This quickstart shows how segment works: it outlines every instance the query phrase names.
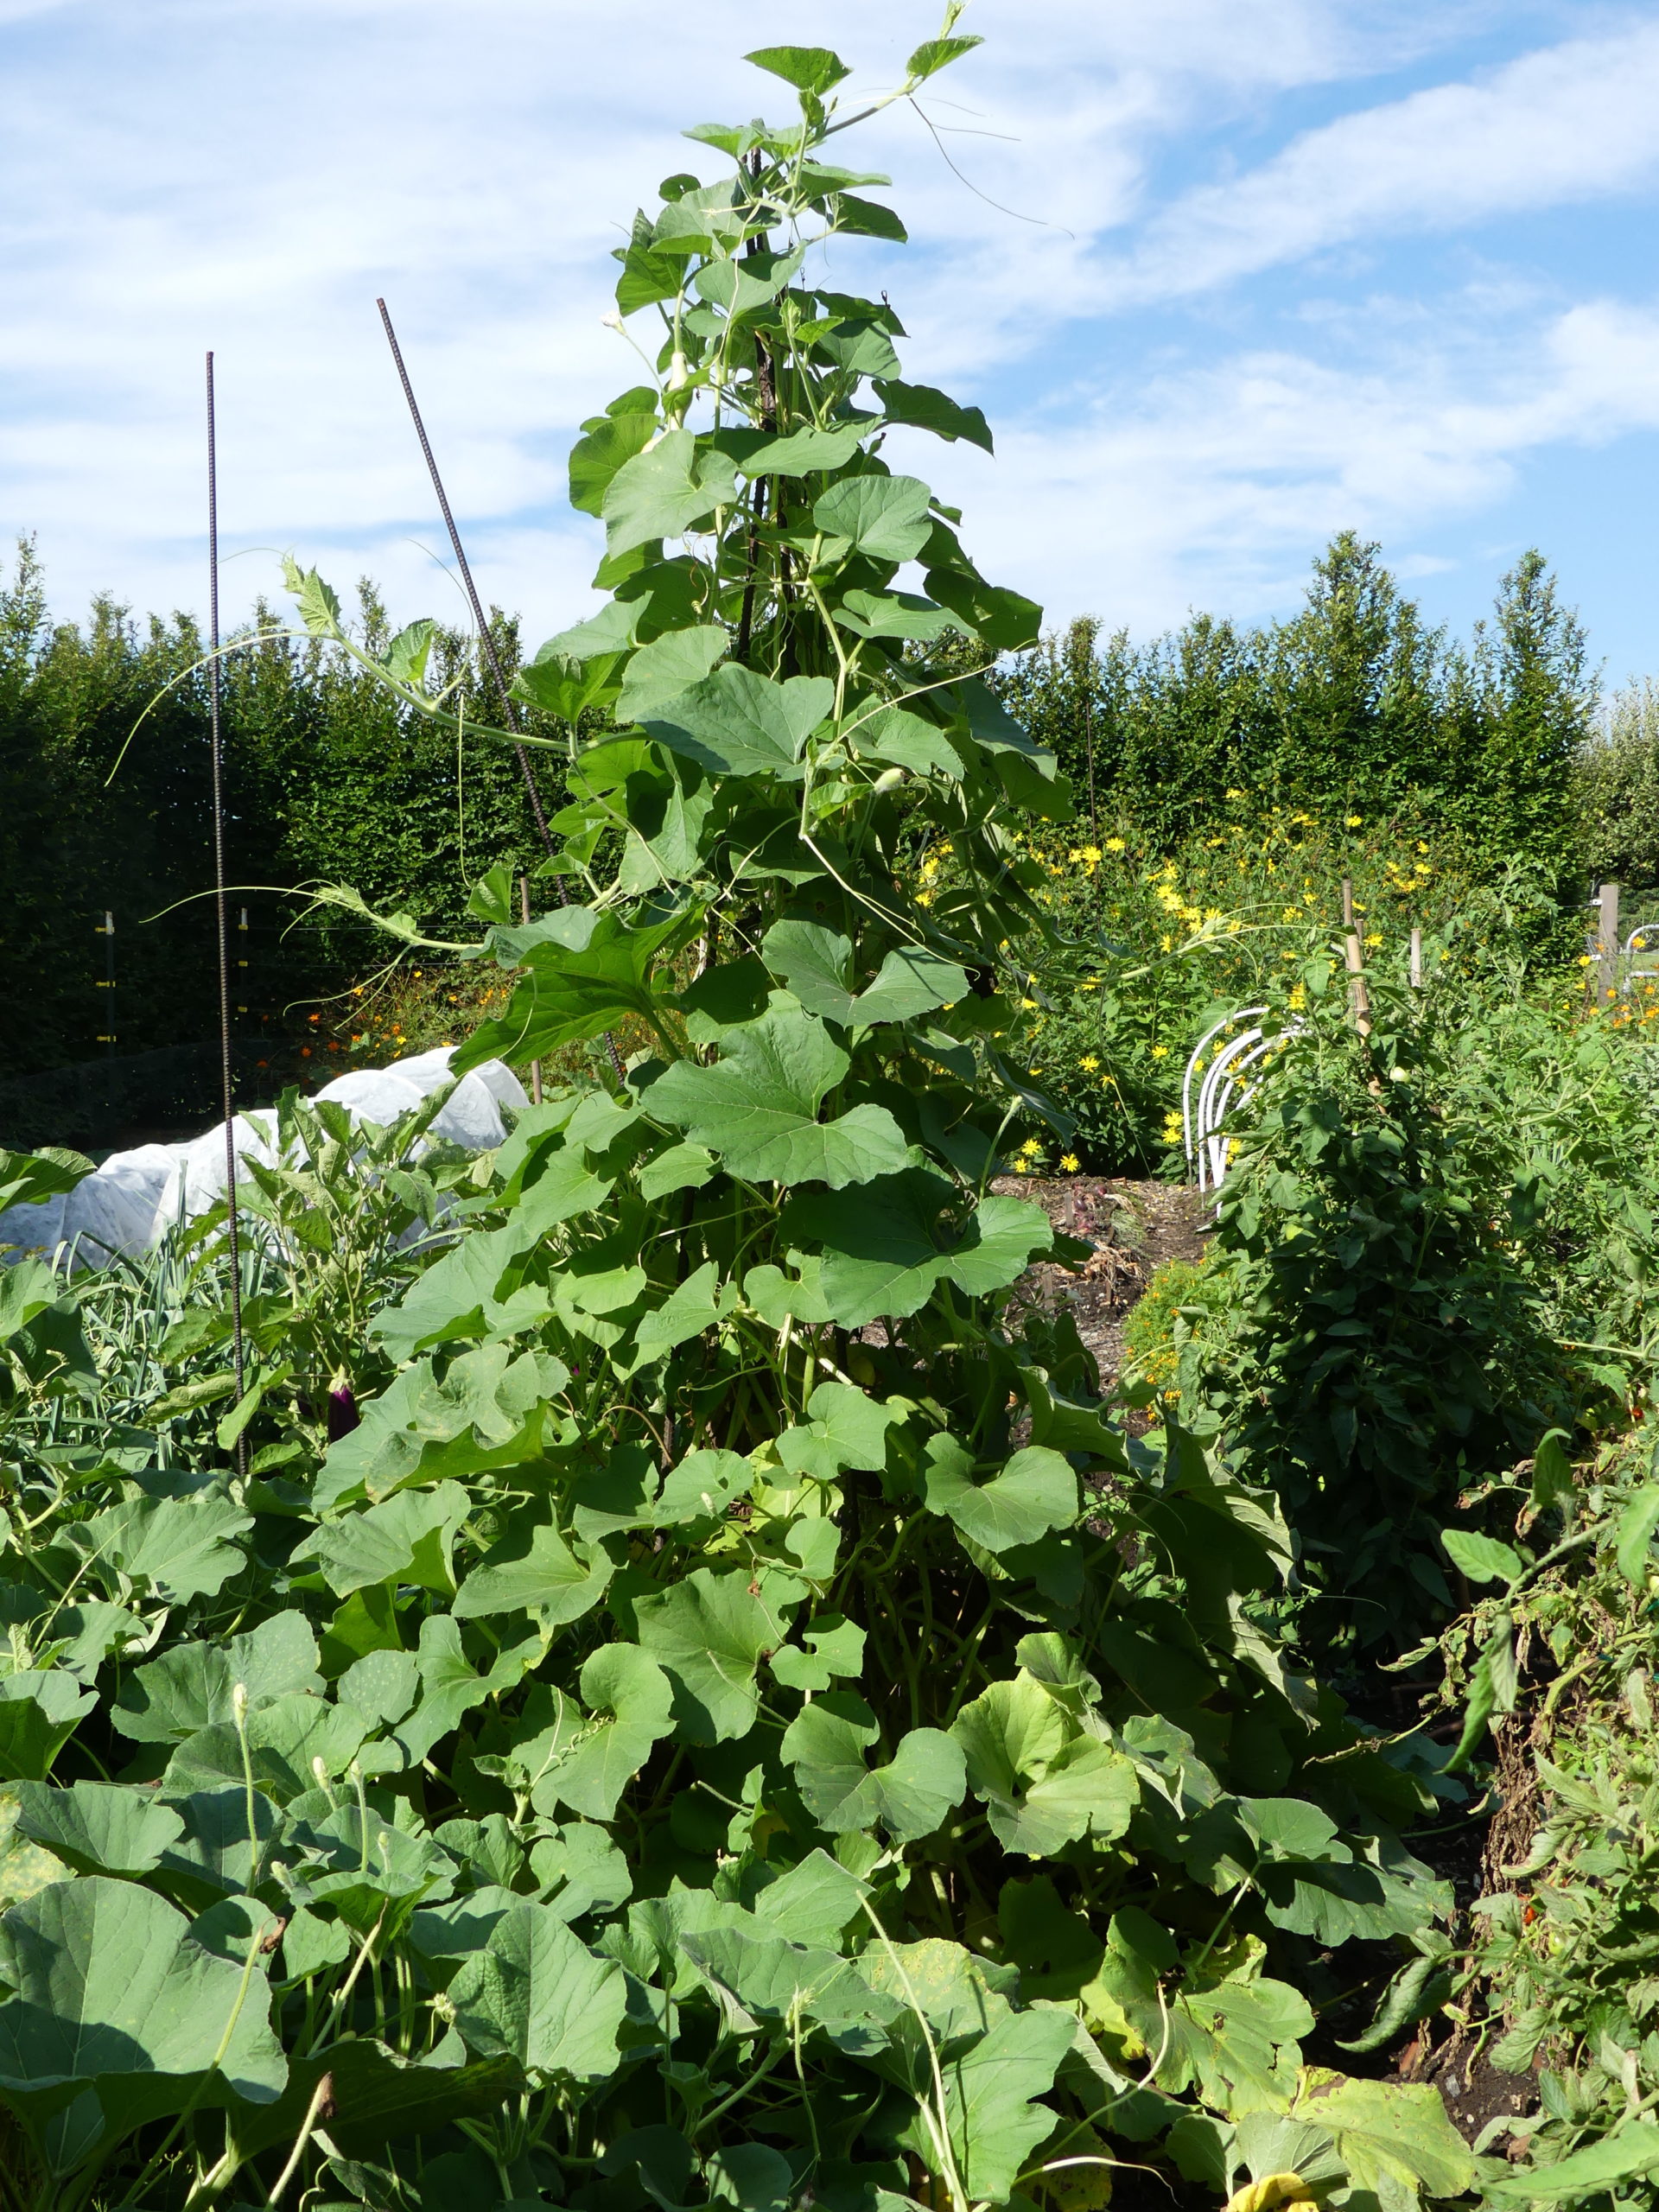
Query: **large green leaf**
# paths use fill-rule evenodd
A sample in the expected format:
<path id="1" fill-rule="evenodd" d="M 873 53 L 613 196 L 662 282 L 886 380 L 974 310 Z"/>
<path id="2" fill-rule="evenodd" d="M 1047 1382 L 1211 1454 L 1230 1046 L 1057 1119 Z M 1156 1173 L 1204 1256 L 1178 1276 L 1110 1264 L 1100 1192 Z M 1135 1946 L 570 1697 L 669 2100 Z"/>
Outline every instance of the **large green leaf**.
<path id="1" fill-rule="evenodd" d="M 302 1692 L 290 1693 L 247 1714 L 244 1730 L 256 1786 L 285 1803 L 315 1787 L 315 1762 L 320 1761 L 329 1777 L 343 1776 L 371 1730 L 368 1715 Z M 185 1797 L 241 1785 L 245 1774 L 241 1734 L 232 1722 L 220 1721 L 192 1734 L 173 1751 L 162 1777 L 163 1790 L 170 1796 Z"/>
<path id="2" fill-rule="evenodd" d="M 669 958 L 696 930 L 701 913 L 692 909 L 643 928 L 632 928 L 613 912 L 600 914 L 585 946 L 577 951 L 550 942 L 533 948 L 524 957 L 522 977 L 504 1014 L 482 1022 L 454 1056 L 452 1068 L 461 1074 L 497 1058 L 518 1065 L 584 1039 L 597 1036 L 630 1016 L 650 1021 L 659 1009 L 652 978 L 658 962 Z M 726 668 L 708 681 L 714 684 L 733 671 Z"/>
<path id="3" fill-rule="evenodd" d="M 423 1762 L 467 1713 L 490 1697 L 517 1687 L 526 1669 L 541 1656 L 541 1639 L 537 1636 L 501 1650 L 486 1673 L 477 1673 L 464 1654 L 459 1624 L 451 1614 L 433 1614 L 422 1623 L 417 1656 L 423 1694 L 415 1712 L 399 1723 L 397 1736 L 412 1765 Z"/>
<path id="4" fill-rule="evenodd" d="M 889 1173 L 903 1162 L 904 1135 L 886 1108 L 863 1103 L 825 1124 L 817 1119 L 823 1100 L 849 1070 L 849 1059 L 817 1019 L 782 1005 L 721 1036 L 720 1061 L 711 1067 L 679 1060 L 658 1078 L 645 1095 L 651 1112 L 683 1128 L 690 1139 L 721 1156 L 729 1172 L 749 1179 L 794 1183 L 822 1180 L 836 1190 Z"/>
<path id="5" fill-rule="evenodd" d="M 558 1150 L 538 1163 L 542 1171 L 518 1198 L 508 1220 L 499 1230 L 471 1232 L 421 1274 L 397 1304 L 383 1309 L 371 1325 L 371 1334 L 397 1358 L 406 1360 L 435 1344 L 512 1334 L 544 1320 L 550 1302 L 541 1290 L 518 1288 L 517 1266 L 550 1230 L 598 1205 L 610 1191 L 611 1182 L 590 1172 L 580 1147 Z M 423 1388 L 430 1371 L 423 1370 L 414 1381 L 402 1376 L 365 1411 L 360 1426 L 330 1449 L 329 1467 L 349 1463 L 372 1448 L 359 1439 L 363 1427 L 382 1427 L 397 1408 L 397 1425 L 418 1428 L 438 1410 L 427 1407 Z M 461 1433 L 452 1427 L 442 1433 L 444 1440 Z"/>
<path id="6" fill-rule="evenodd" d="M 700 625 L 667 632 L 660 638 L 639 648 L 630 659 L 616 704 L 616 721 L 620 724 L 640 721 L 703 681 L 723 658 L 730 645 L 727 631 L 719 625 Z"/>
<path id="7" fill-rule="evenodd" d="M 0 1797 L 11 1796 L 16 1807 L 16 1831 L 51 1850 L 57 1858 L 80 1872 L 131 1876 L 150 1872 L 184 1833 L 184 1822 L 175 1811 L 137 1787 L 80 1780 L 64 1789 L 39 1781 L 14 1783 Z"/>
<path id="8" fill-rule="evenodd" d="M 927 542 L 932 528 L 930 489 L 921 480 L 902 476 L 858 476 L 842 480 L 820 496 L 811 510 L 815 527 L 827 537 L 846 540 L 853 550 L 877 562 L 901 563 L 914 558 Z"/>
<path id="9" fill-rule="evenodd" d="M 856 755 L 901 766 L 920 775 L 938 772 L 959 783 L 964 772 L 961 754 L 940 730 L 904 708 L 885 707 L 872 712 L 865 709 L 845 734 Z"/>
<path id="10" fill-rule="evenodd" d="M 688 1741 L 709 1745 L 747 1734 L 758 1711 L 757 1669 L 763 1655 L 785 1643 L 787 1629 L 784 1609 L 798 1600 L 800 1586 L 789 1578 L 766 1573 L 753 1591 L 747 1568 L 721 1573 L 701 1567 L 670 1589 L 638 1599 L 634 1610 L 639 1643 L 674 1679 L 676 1713 Z"/>
<path id="11" fill-rule="evenodd" d="M 145 1742 L 175 1743 L 213 1722 L 231 1720 L 232 1686 L 241 1682 L 252 1709 L 294 1690 L 321 1690 L 316 1642 L 304 1615 L 284 1610 L 220 1645 L 195 1640 L 181 1643 L 127 1675 L 108 1713 L 114 1726 L 129 1738 Z"/>
<path id="12" fill-rule="evenodd" d="M 537 1811 L 550 1814 L 563 1805 L 596 1821 L 612 1820 L 621 1794 L 650 1755 L 653 1744 L 673 1731 L 673 1686 L 658 1662 L 637 1645 L 619 1642 L 602 1645 L 585 1660 L 580 1680 L 581 1694 L 588 1710 L 584 1716 L 563 1700 L 554 1726 L 533 1742 L 518 1747 L 518 1758 L 535 1777 L 531 1794 Z"/>
<path id="13" fill-rule="evenodd" d="M 772 1934 L 753 1935 L 743 1929 L 717 1928 L 683 1936 L 681 1949 L 710 1980 L 730 1993 L 753 2021 L 801 2022 L 823 2028 L 840 2050 L 863 2056 L 884 2047 L 882 2026 L 901 2010 L 897 1999 L 872 1989 L 850 1961 L 831 1949 L 803 1947 Z"/>
<path id="14" fill-rule="evenodd" d="M 642 410 L 604 416 L 572 447 L 568 463 L 570 504 L 575 509 L 597 517 L 601 514 L 606 493 L 621 466 L 643 450 L 659 428 L 655 412 Z"/>
<path id="15" fill-rule="evenodd" d="M 93 1876 L 49 1888 L 0 1916 L 0 1982 L 14 1993 L 0 2007 L 0 2088 L 35 2093 L 66 2084 L 136 2076 L 158 2076 L 156 2113 L 177 2109 L 191 2080 L 218 2066 L 225 2085 L 253 2103 L 267 2102 L 280 2094 L 287 2075 L 283 2053 L 270 2028 L 268 1985 L 257 1969 L 245 1996 L 241 1967 L 194 1942 L 185 1918 L 162 1897 L 137 1884 Z"/>
<path id="16" fill-rule="evenodd" d="M 322 1522 L 296 1556 L 315 1558 L 334 1595 L 343 1598 L 359 1588 L 387 1581 L 420 1586 L 448 1596 L 455 1591 L 452 1555 L 455 1536 L 472 1508 L 467 1492 L 457 1483 L 444 1480 L 430 1491 L 404 1490 L 383 1503 Z"/>
<path id="17" fill-rule="evenodd" d="M 134 1496 L 74 1526 L 71 1538 L 87 1560 L 90 1572 L 113 1590 L 122 1584 L 146 1586 L 169 1604 L 217 1592 L 245 1561 L 236 1540 L 252 1527 L 252 1516 L 219 1490 L 206 1490 L 187 1497 Z"/>
<path id="18" fill-rule="evenodd" d="M 703 300 L 725 310 L 729 315 L 739 316 L 772 302 L 799 270 L 804 255 L 801 247 L 782 253 L 763 248 L 704 262 L 694 277 L 696 289 Z"/>
<path id="19" fill-rule="evenodd" d="M 35 1154 L 0 1149 L 0 1213 L 16 1205 L 39 1205 L 55 1196 L 65 1195 L 94 1172 L 94 1163 L 78 1154 L 49 1147 Z M 47 1304 L 58 1295 L 58 1286 L 49 1269 L 41 1270 L 52 1287 Z M 0 1322 L 0 1340 L 6 1333 L 3 1322 Z"/>
<path id="20" fill-rule="evenodd" d="M 459 1618 L 472 1618 L 524 1610 L 534 1613 L 544 1627 L 562 1625 L 582 1617 L 600 1601 L 610 1580 L 613 1563 L 601 1548 L 583 1546 L 582 1558 L 573 1552 L 550 1522 L 525 1520 L 512 1528 L 486 1554 L 464 1580 L 450 1610 Z"/>
<path id="21" fill-rule="evenodd" d="M 994 451 L 994 438 L 982 410 L 960 405 L 934 388 L 892 379 L 880 379 L 874 386 L 888 421 L 925 429 L 948 441 L 965 439 L 990 453 Z"/>
<path id="22" fill-rule="evenodd" d="M 1101 1741 L 1071 1737 L 1062 1709 L 1042 1685 L 1023 1671 L 1014 1679 L 994 1682 L 959 1713 L 950 1732 L 964 1752 L 969 1784 L 986 1805 L 990 1826 L 1005 1849 L 1047 1859 L 1089 1833 L 1108 1842 L 1124 1832 L 1139 1796 L 1134 1764 Z"/>
<path id="23" fill-rule="evenodd" d="M 994 1196 L 982 1200 L 956 1241 L 950 1242 L 946 1211 L 957 1198 L 954 1186 L 931 1168 L 912 1168 L 874 1181 L 836 1200 L 809 1192 L 791 1201 L 785 1224 L 791 1235 L 820 1240 L 824 1247 L 818 1283 L 832 1317 L 845 1326 L 857 1326 L 881 1316 L 904 1317 L 918 1310 L 942 1278 L 976 1296 L 1012 1282 L 1024 1271 L 1032 1253 L 1052 1243 L 1052 1230 L 1040 1209 L 1018 1199 Z"/>
<path id="24" fill-rule="evenodd" d="M 716 775 L 773 777 L 791 782 L 805 773 L 802 758 L 808 738 L 834 708 L 834 687 L 827 678 L 795 677 L 781 683 L 731 662 L 641 720 L 652 736 Z"/>
<path id="25" fill-rule="evenodd" d="M 823 429 L 809 426 L 782 436 L 767 439 L 738 463 L 742 473 L 752 478 L 770 474 L 799 476 L 814 471 L 839 469 L 851 459 L 872 426 L 868 421 L 843 423 Z"/>
<path id="26" fill-rule="evenodd" d="M 502 1916 L 482 1953 L 464 1961 L 448 1991 L 457 2027 L 469 2049 L 482 2056 L 507 2055 L 533 2079 L 594 2081 L 610 2075 L 618 2063 L 618 2037 L 627 2006 L 623 1970 L 614 1961 L 595 1958 L 552 1907 L 524 1901 Z"/>
<path id="27" fill-rule="evenodd" d="M 313 1504 L 321 1512 L 364 1496 L 377 1502 L 388 1499 L 406 1484 L 470 1475 L 489 1467 L 518 1465 L 536 1457 L 547 1404 L 569 1382 L 568 1370 L 551 1355 L 534 1351 L 514 1358 L 508 1346 L 495 1343 L 454 1358 L 440 1382 L 429 1360 L 403 1371 L 381 1397 L 368 1403 L 358 1428 L 333 1446 L 315 1486 Z"/>
<path id="28" fill-rule="evenodd" d="M 656 1358 L 719 1322 L 735 1306 L 738 1293 L 734 1285 L 720 1286 L 716 1265 L 711 1261 L 693 1270 L 661 1304 L 645 1315 L 636 1327 L 631 1370 Z"/>
<path id="29" fill-rule="evenodd" d="M 929 1510 L 947 1515 L 969 1540 L 995 1554 L 1034 1541 L 1052 1529 L 1068 1527 L 1076 1520 L 1079 1507 L 1078 1479 L 1067 1460 L 1046 1447 L 1029 1446 L 1015 1453 L 989 1481 L 976 1481 L 973 1457 L 951 1438 L 939 1434 L 929 1441 L 925 1496 Z"/>
<path id="30" fill-rule="evenodd" d="M 743 57 L 750 62 L 808 93 L 821 97 L 851 73 L 848 67 L 832 50 L 823 48 L 781 46 L 754 50 Z"/>
<path id="31" fill-rule="evenodd" d="M 880 1825 L 900 1844 L 931 1834 L 961 1800 L 966 1784 L 962 1749 L 951 1738 L 930 1728 L 913 1729 L 900 1740 L 890 1764 L 871 1771 L 864 1757 L 880 1732 L 863 1701 L 843 1693 L 833 1693 L 810 1701 L 791 1724 L 783 1738 L 782 1755 L 793 1766 L 800 1795 L 819 1825 L 831 1834 Z"/>
<path id="32" fill-rule="evenodd" d="M 1073 2038 L 1075 2023 L 1065 2012 L 1007 2012 L 985 2035 L 960 2054 L 943 2059 L 948 2130 L 964 2185 L 975 2200 L 1006 2202 L 1029 2155 L 1055 2125 L 1055 2113 L 1036 2101 L 1049 2092 Z M 922 2130 L 912 2126 L 909 2139 L 919 2151 Z"/>
<path id="33" fill-rule="evenodd" d="M 656 539 L 681 537 L 690 526 L 710 517 L 718 505 L 730 503 L 735 496 L 732 464 L 715 452 L 698 454 L 693 433 L 675 429 L 622 462 L 604 489 L 600 510 L 607 526 L 607 556 L 612 559 Z"/>
<path id="34" fill-rule="evenodd" d="M 762 953 L 772 971 L 781 978 L 808 1011 L 848 1027 L 902 1020 L 956 1001 L 969 992 L 968 978 L 961 967 L 919 946 L 890 950 L 874 981 L 856 995 L 847 986 L 853 948 L 847 938 L 823 925 L 801 920 L 785 920 L 772 925 L 762 942 Z"/>
<path id="35" fill-rule="evenodd" d="M 1457 2198 L 1473 2187 L 1476 2180 L 1475 2160 L 1449 2119 L 1440 2093 L 1432 2086 L 1356 2080 L 1313 2068 L 1304 2075 L 1290 2117 L 1313 2121 L 1331 2132 L 1355 2190 L 1373 2191 L 1382 2202 L 1402 2194 L 1409 2203 L 1420 2188 L 1433 2197 Z M 1659 2166 L 1659 2129 L 1651 2130 L 1653 2156 L 1649 2171 Z M 1531 2183 L 1535 2175 L 1516 2176 Z"/>
<path id="36" fill-rule="evenodd" d="M 60 1749 L 98 1702 L 95 1692 L 83 1689 L 76 1677 L 65 1672 L 26 1670 L 0 1677 L 0 1781 L 39 1780 L 47 1777 Z"/>

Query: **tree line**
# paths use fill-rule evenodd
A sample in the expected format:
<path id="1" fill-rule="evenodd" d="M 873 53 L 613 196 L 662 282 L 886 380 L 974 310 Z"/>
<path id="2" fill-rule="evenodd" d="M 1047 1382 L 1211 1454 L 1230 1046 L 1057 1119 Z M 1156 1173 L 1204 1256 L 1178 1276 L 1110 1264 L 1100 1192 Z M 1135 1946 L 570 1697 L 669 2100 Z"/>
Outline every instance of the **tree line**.
<path id="1" fill-rule="evenodd" d="M 1659 806 L 1635 804 L 1658 787 L 1652 714 L 1626 713 L 1616 748 L 1595 744 L 1597 698 L 1583 631 L 1540 554 L 1527 553 L 1502 580 L 1494 615 L 1465 645 L 1428 626 L 1371 544 L 1344 534 L 1315 563 L 1304 607 L 1285 620 L 1247 626 L 1205 614 L 1147 644 L 1084 620 L 1006 665 L 998 680 L 1008 703 L 1059 756 L 1084 818 L 1173 851 L 1227 810 L 1294 811 L 1454 839 L 1478 873 L 1528 860 L 1566 918 L 1578 908 L 1588 873 L 1614 857 L 1629 880 L 1659 880 Z M 112 600 L 98 599 L 84 625 L 52 620 L 39 561 L 26 542 L 0 586 L 0 966 L 11 1073 L 67 1066 L 110 1050 L 103 913 L 117 918 L 114 1033 L 123 1054 L 208 1038 L 215 1022 L 207 690 L 201 635 L 188 615 L 137 620 Z M 345 985 L 384 957 L 385 941 L 340 913 L 304 912 L 295 890 L 317 881 L 349 881 L 373 905 L 407 909 L 434 935 L 465 934 L 466 884 L 497 861 L 532 868 L 541 854 L 518 765 L 505 748 L 455 738 L 407 713 L 348 660 L 283 633 L 280 618 L 264 609 L 223 662 L 229 875 L 251 925 L 236 940 L 235 997 L 245 1028 Z M 458 635 L 440 645 L 472 720 L 499 720 Z M 563 798 L 555 754 L 536 757 L 549 815 Z M 385 613 L 367 584 L 358 613 L 366 635 L 385 634 Z M 496 640 L 511 668 L 518 658 L 516 623 L 498 615 Z"/>

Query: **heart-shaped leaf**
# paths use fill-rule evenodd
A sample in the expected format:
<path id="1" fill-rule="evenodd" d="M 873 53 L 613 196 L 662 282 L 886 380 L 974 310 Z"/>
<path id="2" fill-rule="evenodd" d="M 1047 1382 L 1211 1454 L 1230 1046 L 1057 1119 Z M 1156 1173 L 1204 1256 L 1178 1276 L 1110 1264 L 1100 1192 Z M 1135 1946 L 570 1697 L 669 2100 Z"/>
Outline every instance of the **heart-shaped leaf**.
<path id="1" fill-rule="evenodd" d="M 719 1155 L 729 1172 L 748 1179 L 792 1183 L 822 1181 L 836 1190 L 888 1173 L 904 1161 L 906 1140 L 887 1109 L 863 1103 L 825 1124 L 817 1119 L 821 1103 L 849 1067 L 848 1057 L 829 1037 L 821 1022 L 800 1012 L 775 1007 L 760 1020 L 729 1030 L 721 1039 L 721 1059 L 714 1067 L 677 1061 L 653 1083 L 646 1095 L 651 1112 L 683 1128 L 692 1140 Z"/>
<path id="2" fill-rule="evenodd" d="M 524 1901 L 516 1904 L 498 1922 L 483 1952 L 465 1961 L 449 1989 L 457 2029 L 471 2050 L 481 2055 L 512 2057 L 526 2075 L 539 2082 L 599 2080 L 612 2073 L 618 2062 L 618 2036 L 627 2006 L 623 1970 L 614 1961 L 595 1958 L 552 1907 Z"/>
<path id="3" fill-rule="evenodd" d="M 651 736 L 715 774 L 725 776 L 765 776 L 794 782 L 805 773 L 802 758 L 808 739 L 834 708 L 834 687 L 827 678 L 795 677 L 781 683 L 729 662 L 675 699 L 641 719 Z"/>
<path id="4" fill-rule="evenodd" d="M 791 1725 L 783 1739 L 783 1757 L 795 1767 L 797 1786 L 815 1819 L 831 1834 L 880 1825 L 899 1844 L 931 1833 L 961 1800 L 966 1784 L 962 1749 L 951 1738 L 928 1727 L 912 1730 L 901 1739 L 889 1764 L 870 1770 L 864 1756 L 880 1732 L 862 1700 L 835 1692 L 810 1703 Z"/>
<path id="5" fill-rule="evenodd" d="M 1046 1447 L 1029 1446 L 1014 1454 L 999 1473 L 984 1482 L 976 1481 L 973 1458 L 951 1438 L 939 1434 L 929 1440 L 925 1496 L 929 1510 L 947 1515 L 969 1540 L 994 1553 L 1034 1542 L 1051 1529 L 1069 1527 L 1076 1519 L 1079 1505 L 1077 1477 L 1065 1458 Z"/>
<path id="6" fill-rule="evenodd" d="M 0 1916 L 0 1984 L 13 1993 L 0 2006 L 0 2088 L 37 2093 L 73 2082 L 95 2083 L 115 2077 L 150 2076 L 156 2092 L 154 2112 L 177 2111 L 193 2081 L 216 2066 L 223 2086 L 254 2104 L 274 2101 L 284 2085 L 287 2067 L 269 2024 L 269 1994 L 262 1974 L 245 1990 L 240 1967 L 205 1950 L 192 1939 L 186 1919 L 161 1897 L 137 1884 L 93 1876 L 49 1888 Z"/>

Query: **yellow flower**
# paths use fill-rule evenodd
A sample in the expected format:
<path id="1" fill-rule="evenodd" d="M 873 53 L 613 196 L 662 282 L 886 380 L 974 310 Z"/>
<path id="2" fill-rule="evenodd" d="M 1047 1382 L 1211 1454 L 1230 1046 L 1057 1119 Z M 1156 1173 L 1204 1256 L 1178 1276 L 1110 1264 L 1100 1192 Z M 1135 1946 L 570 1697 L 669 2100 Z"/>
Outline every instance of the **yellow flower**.
<path id="1" fill-rule="evenodd" d="M 1382 941 L 1382 934 L 1376 932 L 1371 932 L 1365 935 L 1363 942 L 1368 946 L 1373 946 L 1380 944 Z"/>
<path id="2" fill-rule="evenodd" d="M 1080 1166 L 1080 1161 L 1075 1154 L 1068 1154 L 1062 1157 L 1059 1164 L 1064 1171 L 1069 1173 L 1077 1173 Z"/>
<path id="3" fill-rule="evenodd" d="M 1022 998 L 1020 1002 L 1022 1010 L 1033 1010 L 1038 1003 L 1033 1000 L 1029 998 Z"/>
<path id="4" fill-rule="evenodd" d="M 1026 1140 L 1019 1148 L 1020 1155 L 1028 1157 L 1035 1155 L 1041 1151 L 1040 1141 L 1033 1137 Z"/>
<path id="5" fill-rule="evenodd" d="M 1083 1057 L 1078 1065 L 1085 1071 L 1093 1072 L 1098 1066 L 1099 1063 L 1096 1056 L 1090 1054 Z"/>
<path id="6" fill-rule="evenodd" d="M 1287 924 L 1299 921 L 1301 918 L 1300 909 L 1294 906 L 1287 906 L 1281 911 L 1281 921 Z"/>
<path id="7" fill-rule="evenodd" d="M 1158 1043 L 1152 1046 L 1151 1049 L 1151 1056 L 1154 1058 L 1160 1058 L 1168 1056 L 1170 1048 L 1166 1044 Z"/>
<path id="8" fill-rule="evenodd" d="M 1229 789 L 1226 793 L 1227 799 L 1235 800 L 1242 798 L 1244 795 L 1243 791 L 1237 789 Z"/>
<path id="9" fill-rule="evenodd" d="M 1165 932 L 1160 938 L 1160 948 L 1166 952 L 1172 950 L 1173 942 L 1172 935 Z"/>
<path id="10" fill-rule="evenodd" d="M 1350 815 L 1344 818 L 1344 825 L 1350 828 L 1357 828 L 1362 825 L 1362 817 L 1357 815 Z"/>
<path id="11" fill-rule="evenodd" d="M 1288 995 L 1288 1003 L 1293 1010 L 1300 1010 L 1305 1007 L 1306 1001 L 1306 987 L 1299 982 L 1292 989 Z"/>
<path id="12" fill-rule="evenodd" d="M 1109 837 L 1105 842 L 1104 849 L 1109 852 L 1120 853 L 1126 849 L 1125 840 L 1121 837 Z"/>
<path id="13" fill-rule="evenodd" d="M 931 907 L 934 901 L 934 893 L 930 890 L 922 890 L 917 893 L 917 902 L 925 907 Z"/>
<path id="14" fill-rule="evenodd" d="M 1102 856 L 1101 849 L 1091 844 L 1082 849 L 1082 857 L 1085 864 L 1093 867 L 1098 864 Z"/>

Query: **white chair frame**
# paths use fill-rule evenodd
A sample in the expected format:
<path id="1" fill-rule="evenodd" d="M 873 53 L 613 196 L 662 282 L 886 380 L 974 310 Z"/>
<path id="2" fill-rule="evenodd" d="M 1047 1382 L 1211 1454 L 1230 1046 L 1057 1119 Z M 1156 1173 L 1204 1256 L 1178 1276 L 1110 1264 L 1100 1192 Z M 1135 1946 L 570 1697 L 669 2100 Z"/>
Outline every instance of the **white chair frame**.
<path id="1" fill-rule="evenodd" d="M 1219 1191 L 1228 1173 L 1228 1141 L 1223 1127 L 1229 1112 L 1252 1095 L 1256 1084 L 1245 1079 L 1249 1070 L 1264 1058 L 1283 1038 L 1295 1034 L 1300 1023 L 1269 1035 L 1259 1024 L 1243 1031 L 1205 1063 L 1205 1052 L 1217 1035 L 1236 1024 L 1266 1014 L 1265 1005 L 1244 1007 L 1213 1024 L 1200 1039 L 1187 1063 L 1182 1093 L 1183 1133 L 1186 1160 L 1201 1192 Z M 1198 1084 L 1196 1108 L 1192 1098 L 1195 1077 Z"/>

